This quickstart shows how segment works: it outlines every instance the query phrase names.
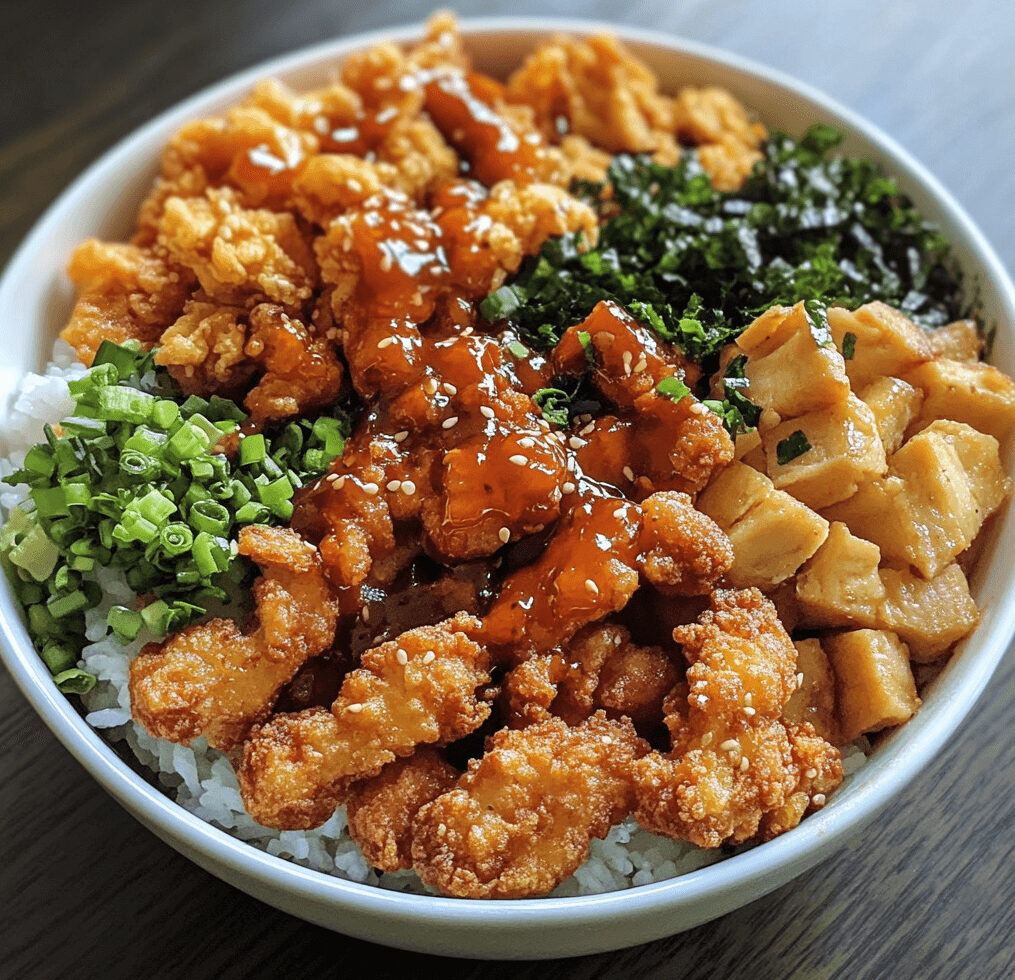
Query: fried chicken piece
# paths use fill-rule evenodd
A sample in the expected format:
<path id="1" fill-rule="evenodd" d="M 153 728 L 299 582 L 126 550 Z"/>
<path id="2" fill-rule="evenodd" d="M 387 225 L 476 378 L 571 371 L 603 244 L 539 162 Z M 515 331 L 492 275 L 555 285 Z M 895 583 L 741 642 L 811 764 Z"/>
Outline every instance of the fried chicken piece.
<path id="1" fill-rule="evenodd" d="M 593 479 L 612 484 L 639 499 L 659 490 L 676 490 L 694 494 L 703 489 L 715 471 L 733 460 L 733 444 L 718 415 L 710 411 L 690 393 L 676 400 L 658 391 L 659 383 L 672 377 L 691 386 L 698 381 L 700 370 L 679 352 L 655 337 L 654 333 L 610 301 L 599 302 L 583 323 L 568 329 L 552 355 L 556 373 L 577 376 L 587 371 L 590 355 L 596 365 L 590 379 L 598 391 L 619 410 L 617 415 L 603 415 L 580 430 L 577 454 L 582 470 Z M 588 334 L 588 354 L 581 339 Z"/>
<path id="2" fill-rule="evenodd" d="M 80 293 L 61 337 L 75 348 L 81 362 L 90 365 L 103 339 L 118 343 L 133 339 L 148 347 L 158 341 L 162 333 L 181 313 L 194 287 L 194 277 L 189 271 L 150 250 L 136 245 L 108 243 L 89 238 L 74 250 L 67 272 Z"/>
<path id="3" fill-rule="evenodd" d="M 751 122 L 743 105 L 726 90 L 715 86 L 701 88 L 687 87 L 679 92 L 674 104 L 674 123 L 679 137 L 698 146 L 699 161 L 717 189 L 732 190 L 738 189 L 761 157 L 759 147 L 768 134 L 761 123 Z"/>
<path id="4" fill-rule="evenodd" d="M 550 719 L 520 730 L 502 730 L 491 738 L 486 755 L 472 762 L 456 787 L 420 809 L 413 823 L 412 864 L 423 882 L 452 896 L 476 898 L 512 898 L 545 894 L 570 875 L 587 858 L 591 839 L 604 837 L 610 827 L 629 813 L 633 800 L 631 774 L 634 761 L 645 749 L 628 721 L 611 721 L 598 713 L 573 729 L 558 719 Z"/>
<path id="5" fill-rule="evenodd" d="M 397 757 L 409 755 L 417 745 L 452 742 L 477 729 L 490 713 L 490 705 L 480 700 L 479 688 L 489 681 L 487 650 L 469 637 L 480 625 L 473 617 L 460 614 L 439 624 L 417 628 L 364 653 L 360 667 L 347 675 L 331 710 L 313 709 L 289 715 L 277 715 L 250 733 L 237 772 L 245 807 L 252 817 L 263 825 L 288 829 L 308 829 L 324 822 L 344 797 L 351 781 L 372 777 Z"/>
<path id="6" fill-rule="evenodd" d="M 508 727 L 518 729 L 550 718 L 552 708 L 558 695 L 558 687 L 573 669 L 559 652 L 532 656 L 520 663 L 504 675 L 498 701 L 499 710 Z M 585 715 L 577 717 L 576 723 Z"/>
<path id="7" fill-rule="evenodd" d="M 489 435 L 485 431 L 449 450 L 443 458 L 439 493 L 426 499 L 422 511 L 423 526 L 435 551 L 448 559 L 459 560 L 490 555 L 508 543 L 555 521 L 560 513 L 561 487 L 568 477 L 566 452 L 563 445 L 549 433 L 536 427 L 532 417 L 532 429 L 521 428 Z"/>
<path id="8" fill-rule="evenodd" d="M 577 717 L 585 717 L 596 709 L 604 709 L 610 718 L 628 717 L 638 726 L 649 727 L 663 721 L 663 700 L 678 680 L 678 671 L 661 647 L 642 646 L 632 643 L 628 629 L 618 626 L 604 625 L 589 628 L 577 635 L 567 649 L 566 657 L 575 668 L 563 684 L 561 695 L 553 710 L 573 724 Z"/>
<path id="9" fill-rule="evenodd" d="M 588 370 L 590 354 L 595 363 L 591 378 L 598 391 L 607 399 L 620 408 L 633 408 L 639 396 L 653 392 L 662 380 L 674 375 L 692 388 L 701 377 L 701 367 L 673 346 L 660 339 L 654 331 L 638 321 L 613 301 L 600 301 L 582 323 L 572 326 L 565 331 L 553 352 L 552 359 L 555 373 L 566 376 L 582 376 Z M 582 341 L 583 335 L 587 335 L 590 351 Z"/>
<path id="10" fill-rule="evenodd" d="M 258 626 L 251 632 L 242 632 L 235 620 L 217 619 L 187 627 L 160 643 L 148 644 L 131 664 L 129 686 L 133 717 L 154 736 L 185 743 L 204 734 L 209 744 L 226 752 L 242 741 L 252 725 L 266 717 L 278 693 L 305 661 L 329 647 L 334 639 L 339 608 L 337 599 L 324 577 L 317 550 L 287 529 L 252 526 L 240 529 L 239 552 L 252 558 L 263 570 L 253 589 Z"/>
<path id="11" fill-rule="evenodd" d="M 156 365 L 164 366 L 185 394 L 237 394 L 243 391 L 257 369 L 256 364 L 247 357 L 244 350 L 247 337 L 247 312 L 243 307 L 226 306 L 190 299 L 179 317 L 163 332 L 155 358 Z"/>
<path id="12" fill-rule="evenodd" d="M 529 654 L 548 651 L 564 643 L 581 627 L 622 609 L 639 586 L 639 575 L 635 560 L 640 523 L 640 507 L 616 498 L 599 497 L 584 500 L 563 517 L 541 556 L 506 577 L 499 595 L 484 620 L 483 631 L 488 643 L 499 648 L 515 663 Z"/>
<path id="13" fill-rule="evenodd" d="M 330 342 L 313 337 L 302 323 L 289 315 L 281 307 L 270 304 L 258 304 L 250 313 L 250 331 L 244 350 L 247 355 L 255 360 L 264 372 L 257 384 L 247 395 L 244 403 L 255 423 L 297 415 L 305 415 L 333 404 L 340 393 L 343 369 Z"/>
<path id="14" fill-rule="evenodd" d="M 346 801 L 349 834 L 360 846 L 367 861 L 383 873 L 410 868 L 412 864 L 411 849 L 413 820 L 422 807 L 451 789 L 461 775 L 455 767 L 446 762 L 438 750 L 428 747 L 420 747 L 410 756 L 391 762 L 372 778 L 355 783 L 350 787 Z"/>
<path id="15" fill-rule="evenodd" d="M 575 726 L 598 709 L 605 709 L 607 716 L 613 718 L 629 717 L 636 725 L 652 726 L 663 720 L 663 699 L 678 680 L 677 670 L 662 648 L 640 646 L 631 642 L 630 633 L 624 627 L 610 624 L 599 624 L 580 630 L 562 651 L 530 657 L 505 674 L 501 692 L 500 707 L 509 727 L 518 728 L 554 715 Z"/>
<path id="16" fill-rule="evenodd" d="M 642 551 L 641 571 L 646 580 L 656 588 L 668 594 L 686 596 L 707 594 L 714 585 L 732 566 L 734 559 L 733 547 L 727 537 L 714 521 L 695 509 L 689 496 L 684 493 L 670 491 L 654 493 L 642 502 L 642 527 L 639 541 Z"/>
<path id="17" fill-rule="evenodd" d="M 654 153 L 663 162 L 674 163 L 680 154 L 674 136 L 672 101 L 659 93 L 657 79 L 648 67 L 634 57 L 611 35 L 599 34 L 586 39 L 558 36 L 537 48 L 510 77 L 507 88 L 509 99 L 534 107 L 541 130 L 547 139 L 556 139 L 560 131 L 560 120 L 566 120 L 566 132 L 584 137 L 610 152 Z"/>
<path id="18" fill-rule="evenodd" d="M 793 726 L 782 721 L 781 713 L 795 686 L 796 650 L 778 619 L 774 605 L 756 589 L 714 592 L 710 607 L 694 624 L 675 628 L 674 635 L 689 662 L 686 684 L 676 685 L 664 704 L 673 747 L 668 756 L 653 751 L 635 764 L 638 803 L 634 816 L 647 829 L 705 847 L 770 837 L 793 826 L 808 808 L 820 807 L 843 776 L 838 750 L 817 738 L 810 725 Z"/>
<path id="19" fill-rule="evenodd" d="M 158 242 L 175 262 L 191 270 L 210 299 L 226 305 L 245 305 L 248 301 L 265 300 L 280 304 L 296 314 L 312 298 L 317 276 L 313 253 L 292 213 L 244 208 L 235 191 L 229 188 L 210 189 L 204 197 L 168 199 L 159 225 Z"/>

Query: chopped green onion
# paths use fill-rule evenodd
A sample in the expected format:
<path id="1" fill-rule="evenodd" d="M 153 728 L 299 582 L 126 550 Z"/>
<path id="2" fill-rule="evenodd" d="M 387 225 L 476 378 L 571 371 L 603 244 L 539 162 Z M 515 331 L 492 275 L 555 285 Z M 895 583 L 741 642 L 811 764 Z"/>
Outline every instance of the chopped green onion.
<path id="1" fill-rule="evenodd" d="M 690 390 L 679 377 L 671 376 L 661 380 L 657 385 L 656 389 L 659 394 L 669 398 L 674 402 L 678 402 L 690 393 Z"/>
<path id="2" fill-rule="evenodd" d="M 51 673 L 55 675 L 74 667 L 78 659 L 77 653 L 65 644 L 56 641 L 52 641 L 45 644 L 39 654 Z"/>
<path id="3" fill-rule="evenodd" d="M 192 526 L 199 532 L 207 532 L 214 535 L 221 535 L 228 531 L 231 521 L 230 513 L 224 506 L 211 500 L 202 500 L 194 504 L 190 511 L 188 518 Z"/>
<path id="4" fill-rule="evenodd" d="M 65 595 L 52 597 L 46 602 L 46 607 L 55 620 L 83 611 L 91 606 L 88 598 L 83 590 L 79 589 Z"/>
<path id="5" fill-rule="evenodd" d="M 92 690 L 97 680 L 95 676 L 83 670 L 76 668 L 72 668 L 55 675 L 54 681 L 59 690 L 64 693 L 85 694 Z"/>
<path id="6" fill-rule="evenodd" d="M 193 530 L 185 524 L 177 522 L 166 525 L 159 533 L 159 543 L 166 554 L 172 557 L 186 553 L 192 545 L 194 538 Z"/>
<path id="7" fill-rule="evenodd" d="M 136 638 L 144 625 L 144 619 L 139 611 L 120 605 L 111 607 L 107 615 L 107 623 L 117 637 L 123 642 L 130 642 Z"/>
<path id="8" fill-rule="evenodd" d="M 255 433 L 242 438 L 239 444 L 239 454 L 241 466 L 260 462 L 265 459 L 267 454 L 264 435 L 260 433 Z"/>

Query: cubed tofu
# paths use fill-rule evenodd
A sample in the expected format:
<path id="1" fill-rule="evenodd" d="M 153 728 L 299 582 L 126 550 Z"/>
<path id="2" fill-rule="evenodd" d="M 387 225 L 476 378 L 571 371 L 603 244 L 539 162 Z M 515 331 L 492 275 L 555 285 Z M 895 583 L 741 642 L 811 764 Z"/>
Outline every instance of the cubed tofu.
<path id="1" fill-rule="evenodd" d="M 852 344 L 852 357 L 845 361 L 845 369 L 854 390 L 861 390 L 878 378 L 885 376 L 898 377 L 933 356 L 927 334 L 901 313 L 881 302 L 877 301 L 865 305 L 852 312 L 840 307 L 828 308 L 828 323 L 837 348 L 842 351 L 845 335 L 852 334 L 855 339 Z"/>
<path id="2" fill-rule="evenodd" d="M 920 434 L 942 439 L 950 445 L 961 463 L 979 511 L 977 531 L 981 528 L 984 521 L 999 508 L 1010 497 L 1012 490 L 1012 480 L 1006 476 L 1000 457 L 1000 446 L 995 437 L 977 430 L 965 423 L 941 420 L 933 422 Z"/>
<path id="3" fill-rule="evenodd" d="M 835 712 L 835 676 L 818 639 L 807 639 L 793 642 L 798 652 L 797 669 L 798 686 L 783 708 L 783 719 L 796 724 L 811 723 L 819 736 L 834 745 L 839 744 L 838 727 Z"/>
<path id="4" fill-rule="evenodd" d="M 966 363 L 945 358 L 938 358 L 913 368 L 903 378 L 924 392 L 924 399 L 918 422 L 928 422 L 938 419 L 946 419 L 965 423 L 1004 442 L 1015 425 L 1015 381 L 991 365 L 980 363 Z"/>
<path id="5" fill-rule="evenodd" d="M 863 734 L 902 724 L 914 715 L 920 704 L 905 642 L 892 632 L 865 629 L 829 636 L 824 639 L 823 646 L 835 677 L 836 711 L 840 737 L 843 743 L 851 741 Z"/>
<path id="6" fill-rule="evenodd" d="M 791 419 L 762 434 L 767 471 L 777 489 L 783 489 L 813 508 L 820 509 L 852 496 L 861 484 L 884 473 L 887 467 L 886 456 L 871 409 L 852 393 L 844 401 Z M 802 432 L 811 448 L 785 463 L 779 463 L 779 445 L 798 431 Z"/>
<path id="7" fill-rule="evenodd" d="M 882 377 L 863 389 L 860 396 L 872 411 L 877 429 L 886 453 L 892 455 L 902 444 L 906 430 L 919 415 L 923 400 L 923 392 L 900 378 Z"/>
<path id="8" fill-rule="evenodd" d="M 775 605 L 778 618 L 788 633 L 792 633 L 801 620 L 801 611 L 796 596 L 796 580 L 791 577 L 764 594 Z"/>
<path id="9" fill-rule="evenodd" d="M 886 594 L 879 573 L 880 551 L 877 545 L 853 535 L 844 523 L 834 522 L 824 543 L 798 573 L 796 581 L 796 597 L 805 624 L 821 627 L 852 626 L 873 627 Z"/>
<path id="10" fill-rule="evenodd" d="M 788 578 L 820 547 L 828 532 L 827 521 L 787 493 L 775 489 L 770 479 L 744 463 L 734 462 L 719 474 L 698 498 L 697 506 L 726 532 L 734 548 L 735 560 L 727 578 L 736 587 L 756 586 L 764 590 L 772 588 Z"/>
<path id="11" fill-rule="evenodd" d="M 1001 469 L 996 440 L 960 423 L 935 422 L 912 438 L 890 458 L 889 474 L 863 485 L 853 497 L 822 511 L 829 520 L 845 522 L 853 533 L 877 544 L 885 560 L 902 565 L 913 565 L 925 579 L 934 578 L 974 541 L 983 523 L 1010 494 L 1010 483 Z"/>
<path id="12" fill-rule="evenodd" d="M 750 384 L 746 393 L 753 402 L 776 413 L 783 418 L 793 417 L 812 410 L 845 402 L 850 392 L 842 355 L 832 346 L 819 346 L 801 302 L 788 311 L 781 307 L 779 316 L 772 316 L 773 310 L 767 311 L 738 338 L 737 344 L 748 356 L 745 372 Z"/>
<path id="13" fill-rule="evenodd" d="M 979 361 L 983 348 L 983 340 L 975 320 L 967 319 L 953 322 L 943 327 L 932 330 L 928 335 L 930 346 L 935 357 L 949 358 L 953 360 L 974 363 Z"/>
<path id="14" fill-rule="evenodd" d="M 878 614 L 878 625 L 897 633 L 907 643 L 913 662 L 925 662 L 937 659 L 973 629 L 979 620 L 979 611 L 969 592 L 967 580 L 958 564 L 952 564 L 934 578 L 927 580 L 906 570 L 882 569 L 880 574 L 886 595 Z"/>

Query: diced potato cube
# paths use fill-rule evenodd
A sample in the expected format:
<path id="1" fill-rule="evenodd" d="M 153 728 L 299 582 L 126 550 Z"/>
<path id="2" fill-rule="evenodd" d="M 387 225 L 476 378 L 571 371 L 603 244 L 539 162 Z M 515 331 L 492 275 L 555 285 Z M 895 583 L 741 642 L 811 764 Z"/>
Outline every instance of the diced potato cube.
<path id="1" fill-rule="evenodd" d="M 797 668 L 799 685 L 783 708 L 783 719 L 796 724 L 811 723 L 819 736 L 834 744 L 839 744 L 838 728 L 835 715 L 835 676 L 818 639 L 807 639 L 793 642 L 798 654 Z"/>
<path id="2" fill-rule="evenodd" d="M 873 412 L 877 429 L 886 453 L 893 454 L 902 444 L 905 432 L 912 422 L 918 417 L 923 400 L 923 394 L 921 390 L 898 378 L 884 377 L 873 382 L 864 388 L 860 396 Z"/>
<path id="3" fill-rule="evenodd" d="M 822 508 L 852 496 L 861 484 L 885 472 L 887 465 L 884 448 L 877 431 L 873 413 L 867 405 L 850 393 L 845 401 L 789 420 L 762 434 L 768 474 L 777 488 L 785 490 L 812 508 Z M 779 463 L 779 445 L 797 431 L 803 432 L 811 448 L 785 463 Z"/>
<path id="4" fill-rule="evenodd" d="M 734 446 L 734 453 L 735 459 L 740 460 L 752 451 L 761 447 L 761 437 L 759 432 L 756 428 L 748 431 L 740 433 L 735 437 Z"/>
<path id="5" fill-rule="evenodd" d="M 908 645 L 913 662 L 924 662 L 936 659 L 972 630 L 979 620 L 979 612 L 969 592 L 967 580 L 957 564 L 952 564 L 930 581 L 903 570 L 883 569 L 880 574 L 887 595 L 878 614 L 878 625 L 896 632 Z"/>
<path id="6" fill-rule="evenodd" d="M 824 648 L 834 673 L 836 682 L 836 708 L 840 737 L 845 744 L 861 735 L 904 723 L 913 715 L 921 703 L 917 693 L 906 646 L 895 633 L 866 629 L 825 637 Z"/>
<path id="7" fill-rule="evenodd" d="M 791 576 L 820 546 L 827 535 L 828 523 L 812 510 L 782 491 L 776 490 L 768 477 L 743 463 L 735 462 L 719 474 L 698 498 L 697 506 L 726 532 L 734 548 L 735 562 L 727 576 L 735 587 L 757 586 L 764 589 L 773 587 Z"/>
<path id="8" fill-rule="evenodd" d="M 1015 381 L 991 365 L 939 358 L 916 367 L 905 375 L 905 380 L 924 391 L 925 396 L 918 421 L 930 422 L 939 418 L 962 422 L 1003 442 L 1015 426 Z"/>
<path id="9" fill-rule="evenodd" d="M 881 376 L 898 376 L 933 356 L 926 334 L 901 313 L 880 301 L 865 304 L 853 312 L 835 306 L 828 310 L 828 323 L 837 348 L 842 351 L 846 333 L 854 335 L 852 357 L 845 361 L 845 370 L 855 390 L 860 390 Z"/>
<path id="10" fill-rule="evenodd" d="M 816 626 L 860 626 L 873 627 L 876 623 L 876 617 L 885 597 L 885 589 L 879 576 L 880 551 L 877 545 L 852 535 L 844 523 L 831 523 L 827 539 L 796 577 L 796 596 L 806 623 Z"/>
<path id="11" fill-rule="evenodd" d="M 928 336 L 931 349 L 935 357 L 941 357 L 959 361 L 974 363 L 979 361 L 983 348 L 983 341 L 975 320 L 967 319 L 953 322 L 945 326 L 931 331 Z"/>
<path id="12" fill-rule="evenodd" d="M 774 411 L 784 418 L 796 416 L 812 410 L 844 402 L 850 392 L 842 355 L 832 346 L 820 347 L 813 336 L 809 320 L 801 303 L 793 307 L 770 334 L 766 326 L 763 341 L 752 347 L 758 320 L 738 338 L 738 343 L 749 356 L 744 372 L 749 381 L 748 397 L 757 404 Z M 761 319 L 768 323 L 769 310 Z M 772 339 L 779 341 L 772 347 Z"/>

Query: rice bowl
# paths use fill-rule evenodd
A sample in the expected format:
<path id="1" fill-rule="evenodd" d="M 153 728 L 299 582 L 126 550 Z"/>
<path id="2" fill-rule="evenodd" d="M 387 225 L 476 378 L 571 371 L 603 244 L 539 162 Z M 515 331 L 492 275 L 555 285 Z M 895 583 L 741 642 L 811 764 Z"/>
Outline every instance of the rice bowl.
<path id="1" fill-rule="evenodd" d="M 884 749 L 853 785 L 844 791 L 833 807 L 809 819 L 808 824 L 785 840 L 765 845 L 760 851 L 738 856 L 722 866 L 669 884 L 639 889 L 637 900 L 631 902 L 631 915 L 637 917 L 633 910 L 657 903 L 660 910 L 668 903 L 660 889 L 669 889 L 674 902 L 683 903 L 682 896 L 701 887 L 708 893 L 714 892 L 708 880 L 714 880 L 716 889 L 720 883 L 730 882 L 740 878 L 737 894 L 707 908 L 704 902 L 676 924 L 687 926 L 758 895 L 779 883 L 793 870 L 801 870 L 805 864 L 818 858 L 813 852 L 818 838 L 840 839 L 848 827 L 854 831 L 861 816 L 871 816 L 877 801 L 887 798 L 891 787 L 879 783 L 876 772 L 891 768 L 891 759 L 904 750 L 909 758 L 906 769 L 927 757 L 957 722 L 962 712 L 986 681 L 989 669 L 1003 651 L 1010 624 L 997 603 L 989 601 L 991 595 L 999 595 L 1004 584 L 999 569 L 988 568 L 981 569 L 979 596 L 987 609 L 984 624 L 963 655 L 954 662 L 933 697 L 929 698 L 921 716 L 889 746 Z M 963 257 L 967 268 L 984 268 L 987 274 L 987 306 L 995 312 L 1001 324 L 1001 334 L 1010 327 L 1010 290 L 989 253 L 980 252 L 978 263 L 971 258 L 980 249 L 975 234 L 967 231 L 961 219 L 952 216 L 946 200 L 940 213 L 952 237 L 962 251 L 963 247 L 970 251 Z M 553 951 L 562 954 L 571 951 L 582 951 L 641 941 L 664 931 L 672 931 L 673 923 L 658 921 L 655 925 L 646 924 L 627 933 L 618 927 L 614 938 L 596 938 L 596 946 L 554 947 Z M 622 896 L 612 895 L 595 902 L 575 901 L 569 905 L 557 902 L 530 904 L 529 913 L 536 909 L 542 923 L 548 928 L 551 920 L 561 916 L 575 915 L 580 918 L 584 907 L 594 916 L 594 907 L 601 902 L 616 903 Z M 50 706 L 43 716 L 52 719 L 54 710 L 58 710 L 65 738 L 70 738 L 68 725 L 78 728 L 78 734 L 72 737 L 76 742 L 86 731 L 65 705 L 59 705 L 51 701 Z M 118 763 L 113 763 L 119 781 L 135 786 L 135 791 L 149 797 L 145 805 L 159 809 L 165 803 L 146 787 L 142 789 L 137 779 L 127 774 Z M 441 942 L 441 950 L 478 955 L 497 951 L 506 956 L 506 947 L 497 945 L 481 946 L 474 937 L 470 944 L 454 951 L 452 941 Z M 453 919 L 465 919 L 471 914 L 463 910 L 462 903 L 448 903 L 434 899 L 432 905 L 424 906 L 440 918 L 444 918 L 444 909 L 451 908 L 455 910 L 449 913 Z M 514 917 L 528 914 L 516 903 L 497 912 L 499 930 L 509 930 Z M 167 812 L 170 823 L 161 825 L 163 833 L 172 833 L 167 827 L 182 821 L 189 827 L 188 836 L 192 833 L 201 839 L 208 831 L 207 827 L 199 832 L 181 813 L 170 808 Z M 20 628 L 7 600 L 5 627 L 11 648 L 24 650 L 25 641 L 23 635 L 18 643 L 10 642 L 11 632 Z M 314 919 L 347 931 L 360 931 L 352 926 L 352 918 L 339 924 L 329 917 L 326 904 L 312 915 Z M 4 301 L 7 302 L 21 264 L 25 263 L 27 253 L 23 250 L 12 266 L 4 286 Z M 112 760 L 110 752 L 89 734 L 88 741 L 76 743 L 90 746 L 89 756 L 94 753 L 108 765 Z M 804 107 L 811 117 L 831 118 L 841 124 L 844 118 L 828 107 Z M 784 873 L 760 881 L 763 870 L 773 866 L 771 862 L 782 863 L 778 855 L 791 859 Z M 764 116 L 776 123 L 784 120 L 775 109 L 765 104 L 764 98 L 753 97 L 749 100 L 756 104 Z M 900 174 L 913 173 L 901 159 L 892 157 L 890 145 L 886 150 L 890 169 Z M 29 651 L 14 672 L 23 687 L 27 683 L 25 671 L 32 671 Z M 53 228 L 54 217 L 47 218 L 26 248 L 39 247 L 44 232 Z M 82 232 L 96 230 L 83 225 L 66 231 L 62 241 L 76 240 Z M 48 681 L 42 676 L 36 676 L 31 686 L 36 698 L 44 697 L 43 685 Z M 265 867 L 273 868 L 278 875 L 300 874 L 287 866 L 269 862 Z M 192 105 L 181 107 L 178 118 L 206 110 L 206 106 Z M 295 898 L 287 899 L 277 894 L 268 900 L 291 908 Z M 240 852 L 239 861 L 260 866 L 261 856 L 247 856 Z M 348 889 L 342 883 L 322 882 L 315 886 L 326 892 L 334 887 Z M 435 949 L 439 947 L 418 945 L 428 940 L 406 938 L 406 945 Z M 242 79 L 234 83 L 230 94 L 220 98 L 231 100 L 232 94 L 248 83 Z M 153 136 L 153 142 L 160 143 L 172 121 L 162 124 L 161 135 Z M 657 66 L 665 62 L 668 56 L 659 49 L 654 53 Z M 213 834 L 209 839 L 218 841 L 217 847 L 229 851 L 230 845 Z M 283 66 L 258 69 L 257 74 L 269 71 L 286 74 Z M 378 937 L 385 934 L 379 926 L 377 931 L 362 931 L 358 934 Z M 946 703 L 940 691 L 947 687 L 953 697 Z M 9 316 L 12 323 L 25 322 L 15 315 L 13 305 Z M 493 910 L 477 910 L 475 914 L 487 919 Z M 610 925 L 627 917 L 614 912 Z M 419 912 L 425 907 L 417 901 L 413 906 L 414 911 Z M 322 64 L 326 62 L 328 55 L 321 53 L 317 56 Z M 792 128 L 795 119 L 786 119 L 784 124 Z M 770 95 L 774 91 L 762 84 L 761 89 Z M 919 191 L 919 180 L 908 189 Z M 628 40 L 637 41 L 639 36 L 627 34 Z M 361 890 L 353 889 L 350 895 L 361 896 Z M 743 84 L 744 80 L 734 73 L 732 77 Z M 333 53 L 348 48 L 334 47 Z M 725 80 L 736 89 L 738 83 Z M 100 164 L 99 177 L 103 168 L 111 165 Z M 576 29 L 577 25 L 560 25 Z M 925 741 L 917 741 L 922 733 Z M 258 889 L 262 897 L 266 897 L 264 891 Z M 112 710 L 105 706 L 97 710 Z M 993 551 L 997 554 L 997 540 Z M 899 745 L 910 746 L 903 750 Z M 62 259 L 53 264 L 59 266 Z"/>

